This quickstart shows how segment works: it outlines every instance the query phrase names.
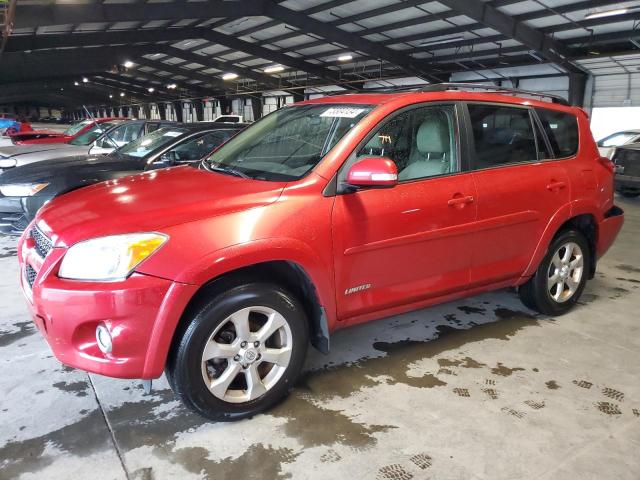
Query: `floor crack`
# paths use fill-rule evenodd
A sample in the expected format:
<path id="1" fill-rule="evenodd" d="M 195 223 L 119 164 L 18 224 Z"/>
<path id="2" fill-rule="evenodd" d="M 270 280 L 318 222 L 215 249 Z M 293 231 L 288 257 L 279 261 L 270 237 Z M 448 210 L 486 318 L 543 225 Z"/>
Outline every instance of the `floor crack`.
<path id="1" fill-rule="evenodd" d="M 115 436 L 115 433 L 109 420 L 107 416 L 103 406 L 97 394 L 91 375 L 87 373 L 87 376 L 93 392 L 94 396 L 99 407 L 104 421 L 110 434 L 111 439 L 115 450 L 127 480 L 131 480 L 131 477 L 126 467 L 122 451 L 120 449 Z"/>

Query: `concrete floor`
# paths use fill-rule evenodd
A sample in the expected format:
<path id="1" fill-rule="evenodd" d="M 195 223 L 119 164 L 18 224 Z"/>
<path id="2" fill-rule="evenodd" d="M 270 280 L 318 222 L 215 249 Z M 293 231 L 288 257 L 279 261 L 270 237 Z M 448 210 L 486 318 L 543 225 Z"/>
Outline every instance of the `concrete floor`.
<path id="1" fill-rule="evenodd" d="M 638 294 L 640 283 L 640 201 L 618 200 L 627 213 L 627 222 L 617 243 L 601 263 L 597 277 L 590 282 L 578 308 L 560 319 L 544 318 L 526 311 L 512 291 L 502 291 L 387 319 L 335 334 L 330 355 L 310 354 L 306 373 L 290 397 L 273 411 L 232 425 L 207 423 L 184 409 L 173 397 L 164 379 L 154 383 L 154 392 L 145 396 L 139 382 L 103 378 L 60 366 L 31 324 L 18 288 L 14 242 L 0 242 L 0 466 L 0 478 L 182 479 L 201 478 L 224 479 L 322 478 L 385 479 L 395 480 L 424 479 L 634 479 L 640 479 L 640 298 Z"/>

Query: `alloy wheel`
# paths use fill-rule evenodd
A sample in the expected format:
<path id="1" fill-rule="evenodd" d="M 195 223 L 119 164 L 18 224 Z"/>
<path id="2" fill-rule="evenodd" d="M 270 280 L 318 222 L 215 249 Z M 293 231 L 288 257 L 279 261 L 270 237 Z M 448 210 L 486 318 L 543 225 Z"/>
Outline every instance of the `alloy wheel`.
<path id="1" fill-rule="evenodd" d="M 573 242 L 567 242 L 559 247 L 552 257 L 548 272 L 547 287 L 549 295 L 555 302 L 562 303 L 567 301 L 572 298 L 578 289 L 584 273 L 584 256 L 582 250 L 579 245 Z"/>
<path id="2" fill-rule="evenodd" d="M 228 403 L 242 403 L 257 399 L 270 390 L 280 379 L 288 367 L 291 357 L 293 339 L 290 326 L 284 316 L 272 308 L 263 306 L 251 306 L 237 311 L 227 317 L 216 329 L 208 339 L 203 350 L 201 365 L 202 377 L 209 390 L 216 397 Z"/>

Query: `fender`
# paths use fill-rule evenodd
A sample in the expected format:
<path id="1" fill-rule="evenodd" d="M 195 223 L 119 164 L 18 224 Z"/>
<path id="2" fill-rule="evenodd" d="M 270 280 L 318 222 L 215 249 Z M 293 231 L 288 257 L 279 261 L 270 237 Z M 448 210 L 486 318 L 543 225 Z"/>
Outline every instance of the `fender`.
<path id="1" fill-rule="evenodd" d="M 535 250 L 531 260 L 521 278 L 520 283 L 521 283 L 534 274 L 547 251 L 550 244 L 553 238 L 562 225 L 572 218 L 581 215 L 586 214 L 593 215 L 598 224 L 601 220 L 601 215 L 598 214 L 599 210 L 595 202 L 590 200 L 582 199 L 578 199 L 564 205 L 558 209 L 547 225 Z"/>
<path id="2" fill-rule="evenodd" d="M 175 286 L 182 286 L 176 294 L 177 303 L 181 306 L 179 313 L 167 305 L 167 310 L 174 310 L 172 315 L 159 315 L 153 326 L 150 343 L 147 352 L 144 369 L 145 378 L 155 378 L 161 375 L 174 333 L 180 320 L 184 308 L 203 285 L 220 276 L 238 269 L 270 261 L 288 261 L 294 263 L 304 270 L 315 287 L 321 305 L 326 313 L 329 333 L 335 329 L 336 321 L 336 307 L 333 292 L 333 265 L 327 267 L 311 247 L 303 242 L 289 238 L 270 238 L 239 244 L 212 252 L 181 272 L 174 281 Z"/>
<path id="3" fill-rule="evenodd" d="M 302 241 L 291 238 L 268 238 L 248 242 L 217 250 L 199 259 L 199 261 L 183 271 L 175 279 L 176 281 L 201 286 L 226 273 L 246 267 L 271 261 L 288 261 L 296 264 L 307 273 L 315 287 L 321 304 L 326 309 L 329 321 L 330 331 L 335 323 L 336 313 L 333 279 L 333 265 L 326 265 L 316 251 L 310 246 Z"/>

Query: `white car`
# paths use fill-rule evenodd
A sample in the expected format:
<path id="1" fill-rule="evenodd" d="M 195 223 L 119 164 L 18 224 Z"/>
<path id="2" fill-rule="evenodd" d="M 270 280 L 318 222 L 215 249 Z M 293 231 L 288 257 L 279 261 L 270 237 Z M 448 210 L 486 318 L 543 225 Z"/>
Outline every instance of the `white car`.
<path id="1" fill-rule="evenodd" d="M 597 144 L 600 154 L 605 157 L 613 158 L 616 148 L 625 145 L 640 142 L 640 130 L 627 130 L 625 131 L 617 132 L 607 136 L 598 141 Z"/>

